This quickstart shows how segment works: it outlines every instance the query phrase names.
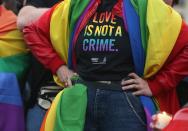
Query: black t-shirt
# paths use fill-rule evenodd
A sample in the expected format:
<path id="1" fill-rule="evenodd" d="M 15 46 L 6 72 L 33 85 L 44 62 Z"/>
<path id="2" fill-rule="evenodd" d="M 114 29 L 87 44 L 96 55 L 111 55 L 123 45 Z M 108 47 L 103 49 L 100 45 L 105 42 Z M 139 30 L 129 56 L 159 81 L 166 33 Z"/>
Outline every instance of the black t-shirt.
<path id="1" fill-rule="evenodd" d="M 81 31 L 76 42 L 75 50 L 76 50 L 77 67 L 77 71 L 80 76 L 84 79 L 89 80 L 110 80 L 115 81 L 120 80 L 125 77 L 131 72 L 134 71 L 134 68 L 130 43 L 129 36 L 127 31 L 125 27 L 124 21 L 122 17 L 123 13 L 120 13 L 122 6 L 117 6 L 118 4 L 122 4 L 114 0 L 102 0 L 101 4 L 98 7 L 96 11 L 90 19 L 86 25 Z"/>

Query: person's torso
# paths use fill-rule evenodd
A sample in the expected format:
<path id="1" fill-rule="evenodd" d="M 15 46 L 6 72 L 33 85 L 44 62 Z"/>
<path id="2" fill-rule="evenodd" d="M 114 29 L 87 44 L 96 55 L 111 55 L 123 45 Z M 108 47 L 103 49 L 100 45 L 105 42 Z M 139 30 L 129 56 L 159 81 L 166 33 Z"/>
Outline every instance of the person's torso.
<path id="1" fill-rule="evenodd" d="M 128 33 L 125 27 L 125 24 L 123 18 L 122 7 L 122 3 L 114 0 L 103 0 L 85 26 L 81 31 L 76 42 L 76 47 L 77 71 L 79 75 L 83 78 L 87 80 L 114 80 L 112 81 L 120 80 L 125 77 L 131 72 L 134 71 L 134 67 L 130 43 Z"/>

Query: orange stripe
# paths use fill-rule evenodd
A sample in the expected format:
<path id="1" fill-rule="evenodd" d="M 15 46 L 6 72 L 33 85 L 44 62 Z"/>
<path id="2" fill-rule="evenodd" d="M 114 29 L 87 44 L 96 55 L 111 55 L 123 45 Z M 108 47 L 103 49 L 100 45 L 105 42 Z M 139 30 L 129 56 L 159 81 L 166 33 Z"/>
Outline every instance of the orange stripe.
<path id="1" fill-rule="evenodd" d="M 49 111 L 49 109 L 46 113 L 44 118 L 43 119 L 42 125 L 41 126 L 40 131 L 45 131 L 45 127 L 47 116 Z"/>
<path id="2" fill-rule="evenodd" d="M 16 20 L 17 20 L 16 16 L 13 12 L 6 9 L 2 6 L 0 6 L 0 35 L 2 35 L 7 32 L 13 30 L 17 28 L 16 24 Z"/>

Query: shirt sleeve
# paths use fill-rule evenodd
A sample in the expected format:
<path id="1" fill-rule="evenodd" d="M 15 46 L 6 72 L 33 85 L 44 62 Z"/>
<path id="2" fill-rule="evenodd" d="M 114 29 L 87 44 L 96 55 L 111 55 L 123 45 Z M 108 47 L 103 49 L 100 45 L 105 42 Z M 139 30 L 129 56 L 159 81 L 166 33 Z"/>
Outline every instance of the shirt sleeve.
<path id="1" fill-rule="evenodd" d="M 147 80 L 150 88 L 154 96 L 159 95 L 157 94 L 167 92 L 170 90 L 176 88 L 176 87 L 181 80 L 185 77 L 188 76 L 188 26 L 183 22 L 181 30 L 178 38 L 176 42 L 175 46 L 172 51 L 167 61 L 163 67 L 156 75 L 151 78 Z"/>
<path id="2" fill-rule="evenodd" d="M 60 57 L 58 54 L 53 48 L 51 43 L 49 29 L 50 31 L 50 21 L 52 13 L 55 7 L 54 7 L 50 9 L 45 13 L 35 22 L 27 26 L 23 29 L 24 37 L 31 51 L 44 66 L 52 71 L 53 74 L 55 74 L 58 68 L 65 63 Z"/>

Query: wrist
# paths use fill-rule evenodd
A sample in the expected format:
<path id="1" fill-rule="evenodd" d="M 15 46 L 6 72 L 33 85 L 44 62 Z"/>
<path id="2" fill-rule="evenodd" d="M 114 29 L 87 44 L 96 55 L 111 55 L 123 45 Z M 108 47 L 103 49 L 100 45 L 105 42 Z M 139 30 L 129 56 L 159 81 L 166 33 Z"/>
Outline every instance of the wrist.
<path id="1" fill-rule="evenodd" d="M 56 74 L 57 70 L 63 65 L 65 65 L 65 62 L 62 60 L 60 59 L 62 58 L 56 57 L 49 63 L 51 64 L 48 65 L 53 74 Z"/>

